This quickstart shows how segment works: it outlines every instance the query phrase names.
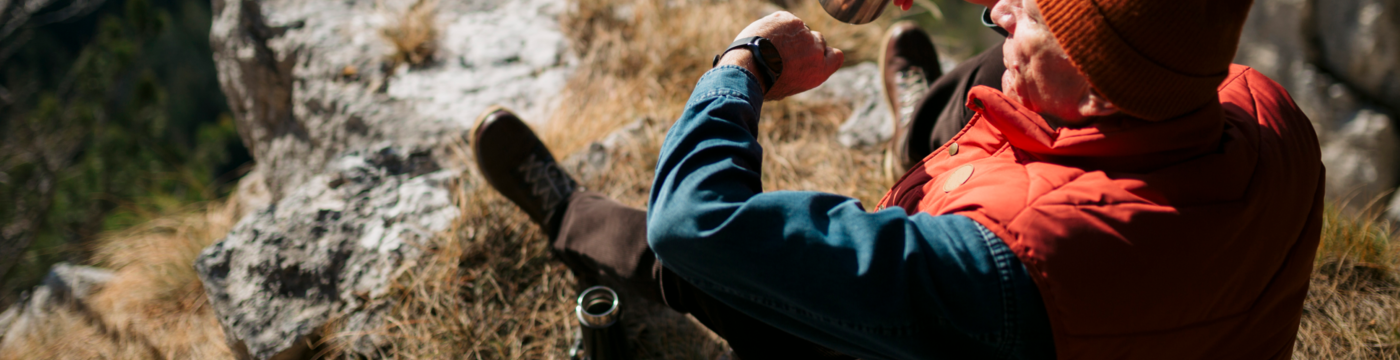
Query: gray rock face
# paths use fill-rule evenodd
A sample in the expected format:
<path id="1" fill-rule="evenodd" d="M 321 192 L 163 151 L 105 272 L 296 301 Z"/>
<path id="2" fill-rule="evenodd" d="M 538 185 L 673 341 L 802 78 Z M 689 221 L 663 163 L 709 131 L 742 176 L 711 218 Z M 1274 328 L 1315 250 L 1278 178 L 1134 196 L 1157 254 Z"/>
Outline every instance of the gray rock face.
<path id="1" fill-rule="evenodd" d="M 301 0 L 214 0 L 211 39 L 221 84 L 233 110 L 241 137 L 257 162 L 254 171 L 260 174 L 271 201 L 276 201 L 318 173 L 332 158 L 347 151 L 364 149 L 380 141 L 413 146 L 438 144 L 472 126 L 476 115 L 494 103 L 509 106 L 527 119 L 544 119 L 574 65 L 555 19 L 563 9 L 563 0 L 439 2 L 435 19 L 440 34 L 432 61 L 419 67 L 386 68 L 386 60 L 395 50 L 382 32 L 393 25 L 414 0 L 305 1 Z"/>
<path id="2" fill-rule="evenodd" d="M 1374 200 L 1381 204 L 1400 182 L 1400 158 L 1396 154 L 1400 138 L 1395 122 L 1400 96 L 1400 8 L 1395 0 L 1262 0 L 1256 1 L 1244 29 L 1235 61 L 1251 66 L 1283 85 L 1312 121 L 1321 143 L 1324 163 L 1327 167 L 1327 198 L 1334 200 L 1345 200 L 1350 207 L 1359 209 Z"/>
<path id="3" fill-rule="evenodd" d="M 1400 0 L 1332 1 L 1316 1 L 1312 6 L 1316 32 L 1315 36 L 1320 56 L 1317 60 L 1323 67 L 1332 70 L 1333 74 L 1360 92 L 1366 94 L 1390 109 L 1400 109 Z"/>
<path id="4" fill-rule="evenodd" d="M 855 66 L 845 67 L 834 73 L 826 82 L 810 91 L 794 96 L 799 101 L 849 101 L 852 106 L 852 113 L 840 128 L 837 137 L 838 142 L 847 148 L 871 149 L 883 144 L 893 136 L 892 115 L 881 94 L 881 79 L 878 66 L 873 62 L 865 62 Z"/>
<path id="5" fill-rule="evenodd" d="M 0 349 L 10 348 L 13 342 L 18 341 L 15 336 L 7 336 L 13 334 L 23 334 L 43 327 L 55 309 L 66 308 L 84 316 L 97 317 L 86 305 L 86 300 L 115 276 L 111 271 L 93 267 L 72 265 L 67 263 L 60 263 L 53 266 L 41 284 L 29 292 L 25 298 L 0 313 Z"/>
<path id="6" fill-rule="evenodd" d="M 1396 167 L 1400 150 L 1393 119 L 1374 108 L 1362 108 L 1350 118 L 1345 120 L 1342 127 L 1331 133 L 1329 140 L 1322 148 L 1322 158 L 1327 167 L 1326 176 L 1327 193 L 1357 205 L 1363 205 L 1374 200 L 1383 200 L 1396 182 Z"/>
<path id="7" fill-rule="evenodd" d="M 213 307 L 236 354 L 264 360 L 297 348 L 330 319 L 341 319 L 344 328 L 371 332 L 380 327 L 378 314 L 391 281 L 420 255 L 424 240 L 447 229 L 460 212 L 452 205 L 448 187 L 459 180 L 455 171 L 441 170 L 429 152 L 383 147 L 372 151 L 352 152 L 333 161 L 326 174 L 315 176 L 273 205 L 242 219 L 224 240 L 204 250 L 195 264 Z M 383 345 L 382 340 L 370 335 L 353 343 L 350 350 L 371 355 Z"/>
<path id="8" fill-rule="evenodd" d="M 444 147 L 468 134 L 477 115 L 493 104 L 505 105 L 528 119 L 545 119 L 575 64 L 556 20 L 564 9 L 565 0 L 497 0 L 431 1 L 436 11 L 413 22 L 435 24 L 437 35 L 429 61 L 411 66 L 388 61 L 396 49 L 385 33 L 410 18 L 401 16 L 420 0 L 214 0 L 211 40 L 221 83 L 233 111 L 242 140 L 257 161 L 254 170 L 239 183 L 240 201 L 250 211 L 227 237 L 203 252 L 196 265 L 232 349 L 243 358 L 298 358 L 314 354 L 306 345 L 332 319 L 342 331 L 374 332 L 388 303 L 384 298 L 388 283 L 420 257 L 422 240 L 446 229 L 459 214 L 448 195 L 466 163 L 442 156 Z M 383 340 L 371 335 L 352 341 L 350 351 L 370 355 L 383 348 Z"/>
<path id="9" fill-rule="evenodd" d="M 627 146 L 644 144 L 654 141 L 646 135 L 650 133 L 665 133 L 667 128 L 652 118 L 640 118 L 614 131 L 602 139 L 597 141 L 591 142 L 586 150 L 574 153 L 560 161 L 560 166 L 583 183 L 591 182 L 612 167 L 612 162 Z"/>

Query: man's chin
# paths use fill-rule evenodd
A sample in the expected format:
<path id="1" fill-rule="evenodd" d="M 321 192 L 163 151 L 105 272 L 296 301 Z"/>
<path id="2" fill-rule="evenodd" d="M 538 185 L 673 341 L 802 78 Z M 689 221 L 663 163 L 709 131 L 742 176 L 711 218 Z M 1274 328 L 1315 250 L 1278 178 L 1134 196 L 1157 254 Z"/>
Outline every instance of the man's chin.
<path id="1" fill-rule="evenodd" d="M 1023 84 L 1018 83 L 1016 74 L 1009 68 L 1003 72 L 1001 79 L 1002 93 L 1024 107 L 1036 111 L 1034 105 L 1027 96 L 1025 96 L 1021 90 Z"/>
<path id="2" fill-rule="evenodd" d="M 1017 93 L 1017 85 L 1015 81 L 1015 76 L 1011 70 L 1012 68 L 1008 66 L 1006 70 L 1004 70 L 1001 79 L 1001 88 L 1003 93 L 1009 96 L 1014 93 Z"/>

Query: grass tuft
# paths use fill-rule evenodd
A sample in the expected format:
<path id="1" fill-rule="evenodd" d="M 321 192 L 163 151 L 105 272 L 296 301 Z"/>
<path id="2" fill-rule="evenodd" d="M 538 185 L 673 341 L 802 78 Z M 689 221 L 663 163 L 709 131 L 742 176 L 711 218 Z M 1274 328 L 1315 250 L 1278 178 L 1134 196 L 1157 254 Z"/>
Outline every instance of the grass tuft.
<path id="1" fill-rule="evenodd" d="M 392 69 L 402 64 L 406 64 L 413 67 L 422 66 L 432 61 L 437 51 L 439 32 L 435 19 L 437 7 L 437 0 L 418 0 L 398 16 L 394 24 L 381 30 L 381 35 L 393 45 L 394 51 L 387 59 L 387 68 Z"/>
<path id="2" fill-rule="evenodd" d="M 1368 213 L 1356 214 L 1330 206 L 1325 213 L 1323 231 L 1306 301 L 1293 357 L 1300 359 L 1400 359 L 1400 270 L 1400 244 L 1388 223 L 1378 220 L 1378 214 Z"/>
<path id="3" fill-rule="evenodd" d="M 115 277 L 79 306 L 59 308 L 34 329 L 40 330 L 18 335 L 21 339 L 5 339 L 6 348 L 0 349 L 0 359 L 87 359 L 104 358 L 127 359 L 209 359 L 232 358 L 221 329 L 214 315 L 192 264 L 203 248 L 222 238 L 237 221 L 241 212 L 232 199 L 221 202 L 204 204 L 177 214 L 155 218 L 133 228 L 101 236 L 95 250 L 95 265 L 115 270 Z"/>

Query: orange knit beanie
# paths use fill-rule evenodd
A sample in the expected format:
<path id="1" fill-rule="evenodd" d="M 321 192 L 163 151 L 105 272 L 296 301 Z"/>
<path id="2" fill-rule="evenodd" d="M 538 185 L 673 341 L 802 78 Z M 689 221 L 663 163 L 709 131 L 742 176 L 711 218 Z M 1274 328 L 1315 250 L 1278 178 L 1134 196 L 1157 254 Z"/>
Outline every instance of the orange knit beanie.
<path id="1" fill-rule="evenodd" d="M 1149 120 L 1162 120 L 1182 115 L 1216 99 L 1216 89 L 1227 74 L 1252 0 L 1036 0 L 1048 27 L 1073 63 L 1095 90 L 1126 114 Z"/>

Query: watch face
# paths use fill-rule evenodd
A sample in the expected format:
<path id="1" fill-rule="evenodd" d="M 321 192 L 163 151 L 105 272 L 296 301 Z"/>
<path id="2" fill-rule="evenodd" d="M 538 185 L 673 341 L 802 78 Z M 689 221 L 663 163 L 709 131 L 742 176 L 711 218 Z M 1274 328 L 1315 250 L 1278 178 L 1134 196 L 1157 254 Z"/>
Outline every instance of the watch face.
<path id="1" fill-rule="evenodd" d="M 764 61 L 775 74 L 781 74 L 783 70 L 783 62 L 780 54 L 774 45 L 767 39 L 761 39 L 758 43 L 758 49 L 761 54 Z"/>

